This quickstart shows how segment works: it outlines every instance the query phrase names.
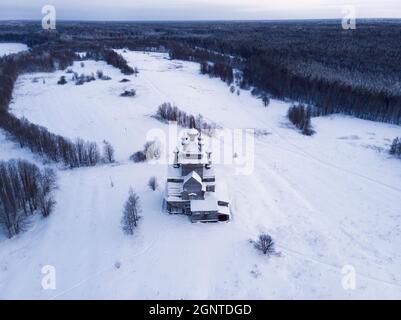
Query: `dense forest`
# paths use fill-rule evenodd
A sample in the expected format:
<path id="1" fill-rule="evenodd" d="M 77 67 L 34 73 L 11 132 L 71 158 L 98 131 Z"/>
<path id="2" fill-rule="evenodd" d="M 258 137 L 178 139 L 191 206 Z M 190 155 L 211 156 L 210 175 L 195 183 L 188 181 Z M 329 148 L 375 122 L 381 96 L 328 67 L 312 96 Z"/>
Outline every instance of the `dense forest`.
<path id="1" fill-rule="evenodd" d="M 146 23 L 122 22 L 60 22 L 57 27 L 57 31 L 47 32 L 42 30 L 39 23 L 32 22 L 20 23 L 4 23 L 0 25 L 0 41 L 22 41 L 36 48 L 50 47 L 68 49 L 88 52 L 88 57 L 105 60 L 127 74 L 134 72 L 117 54 L 105 48 L 121 48 L 162 51 L 170 53 L 171 58 L 198 61 L 201 65 L 200 72 L 218 77 L 227 83 L 236 80 L 232 70 L 241 70 L 240 86 L 245 89 L 255 87 L 266 97 L 286 99 L 314 107 L 313 116 L 335 113 L 343 113 L 366 119 L 401 124 L 401 50 L 400 46 L 401 20 L 358 20 L 356 30 L 343 30 L 339 20 L 318 20 L 312 21 L 247 22 L 150 22 Z"/>
<path id="2" fill-rule="evenodd" d="M 172 47 L 171 57 L 201 62 L 201 73 L 216 74 L 225 81 L 225 71 L 221 64 L 240 69 L 242 73 L 241 87 L 245 89 L 255 87 L 275 98 L 297 101 L 314 107 L 314 116 L 325 115 L 333 113 L 343 113 L 366 119 L 401 124 L 401 51 L 399 46 L 400 24 L 377 24 L 375 28 L 369 25 L 350 32 L 341 30 L 340 26 L 328 24 L 307 25 L 288 23 L 273 31 L 270 24 L 260 28 L 266 32 L 260 31 L 246 37 L 242 35 L 225 35 L 202 39 L 194 38 L 185 40 L 185 44 Z M 218 66 L 217 71 L 213 70 L 213 66 Z M 381 46 L 376 47 L 375 41 Z M 202 57 L 202 50 L 206 57 Z"/>

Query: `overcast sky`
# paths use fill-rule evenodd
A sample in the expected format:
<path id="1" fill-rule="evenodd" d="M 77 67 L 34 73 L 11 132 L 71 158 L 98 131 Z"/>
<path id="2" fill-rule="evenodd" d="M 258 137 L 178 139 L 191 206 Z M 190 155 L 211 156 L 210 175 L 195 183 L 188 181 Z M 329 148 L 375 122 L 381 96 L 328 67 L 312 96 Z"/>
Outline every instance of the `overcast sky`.
<path id="1" fill-rule="evenodd" d="M 29 19 L 42 19 L 41 7 L 47 4 L 53 5 L 56 9 L 58 19 L 79 20 L 161 20 L 224 19 L 309 19 L 342 18 L 342 5 L 355 5 L 357 18 L 401 18 L 401 0 L 0 0 L 0 19 L 4 20 Z"/>

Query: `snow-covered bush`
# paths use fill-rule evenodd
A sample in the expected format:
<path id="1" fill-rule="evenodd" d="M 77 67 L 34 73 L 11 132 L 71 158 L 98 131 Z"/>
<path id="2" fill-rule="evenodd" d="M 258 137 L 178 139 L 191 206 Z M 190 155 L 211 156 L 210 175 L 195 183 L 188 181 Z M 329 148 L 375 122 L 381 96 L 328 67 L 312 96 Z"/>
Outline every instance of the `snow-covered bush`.
<path id="1" fill-rule="evenodd" d="M 389 153 L 396 156 L 401 157 L 401 137 L 396 137 L 393 141 L 390 148 Z"/>
<path id="2" fill-rule="evenodd" d="M 59 85 L 63 85 L 67 83 L 65 76 L 61 76 L 58 82 L 56 83 Z"/>
<path id="3" fill-rule="evenodd" d="M 95 74 L 88 75 L 82 74 L 79 76 L 74 76 L 76 86 L 77 85 L 82 85 L 87 82 L 95 81 L 96 79 L 94 75 Z"/>
<path id="4" fill-rule="evenodd" d="M 140 162 L 145 162 L 146 160 L 146 155 L 144 151 L 138 151 L 136 152 L 130 156 L 130 160 L 137 163 Z"/>
<path id="5" fill-rule="evenodd" d="M 155 191 L 158 187 L 158 183 L 156 177 L 152 176 L 149 180 L 148 182 L 148 186 L 149 186 L 151 190 Z"/>
<path id="6" fill-rule="evenodd" d="M 128 90 L 124 90 L 124 92 L 120 94 L 120 96 L 125 97 L 134 97 L 136 96 L 136 92 L 135 89 L 132 89 Z"/>
<path id="7" fill-rule="evenodd" d="M 275 249 L 274 242 L 272 238 L 269 234 L 265 233 L 261 233 L 263 234 L 260 234 L 257 240 L 253 242 L 256 249 L 261 251 L 262 253 L 266 255 L 270 255 L 275 253 Z"/>
<path id="8" fill-rule="evenodd" d="M 98 79 L 103 80 L 111 80 L 111 77 L 104 74 L 102 70 L 97 70 L 96 75 Z"/>
<path id="9" fill-rule="evenodd" d="M 131 187 L 129 191 L 129 196 L 125 204 L 123 212 L 123 216 L 121 220 L 121 225 L 124 232 L 129 235 L 133 235 L 135 229 L 138 225 L 138 222 L 140 218 L 141 208 L 139 196 L 134 192 Z"/>

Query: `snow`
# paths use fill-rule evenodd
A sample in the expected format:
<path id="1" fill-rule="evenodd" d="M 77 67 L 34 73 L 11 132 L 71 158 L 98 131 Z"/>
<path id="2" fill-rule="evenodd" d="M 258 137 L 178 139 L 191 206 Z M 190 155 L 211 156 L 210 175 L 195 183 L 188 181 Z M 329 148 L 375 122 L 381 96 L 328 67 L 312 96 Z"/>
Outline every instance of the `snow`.
<path id="1" fill-rule="evenodd" d="M 122 75 L 118 70 L 101 62 L 87 61 L 82 69 L 78 62 L 72 67 L 76 72 L 89 74 L 100 68 L 113 79 L 109 81 L 98 80 L 79 86 L 69 83 L 63 86 L 55 84 L 64 72 L 27 74 L 18 78 L 10 111 L 70 138 L 79 137 L 101 143 L 105 138 L 115 146 L 118 163 L 74 170 L 58 170 L 59 184 L 56 211 L 47 219 L 38 219 L 30 230 L 13 239 L 3 239 L 0 243 L 0 298 L 71 299 L 158 299 L 237 299 L 241 298 L 260 299 L 350 299 L 401 299 L 401 254 L 401 161 L 390 157 L 386 152 L 394 136 L 401 136 L 401 127 L 337 115 L 312 119 L 316 134 L 311 137 L 302 136 L 289 125 L 285 116 L 289 105 L 285 102 L 272 100 L 268 108 L 244 90 L 240 96 L 232 94 L 223 82 L 199 74 L 199 66 L 195 63 L 168 60 L 165 54 L 121 51 L 131 65 L 140 68 L 138 77 Z M 191 224 L 185 216 L 169 215 L 161 210 L 167 166 L 163 164 L 133 163 L 128 161 L 128 155 L 142 148 L 149 130 L 157 128 L 167 131 L 167 126 L 150 117 L 165 100 L 174 103 L 181 109 L 192 114 L 201 113 L 206 119 L 228 128 L 253 128 L 270 134 L 255 135 L 255 170 L 249 175 L 236 175 L 233 165 L 216 165 L 214 170 L 227 181 L 230 198 L 232 218 L 231 223 L 213 224 Z M 119 225 L 123 207 L 130 185 L 140 195 L 143 210 L 139 228 L 133 237 L 124 235 Z M 256 238 L 262 230 L 272 235 L 280 255 L 268 258 L 257 252 L 248 240 Z M 28 152 L 5 140 L 0 131 L 0 158 L 21 157 L 33 158 Z M 43 265 L 54 265 L 57 271 L 57 290 L 45 290 L 41 288 Z M 354 266 L 356 273 L 356 289 L 347 291 L 342 286 L 344 265 Z M 157 176 L 160 186 L 154 193 L 146 184 L 151 176 Z M 122 90 L 136 88 L 136 98 L 119 97 Z M 121 78 L 129 78 L 132 82 L 120 83 Z M 31 82 L 35 77 L 46 81 Z"/>
<path id="2" fill-rule="evenodd" d="M 13 159 L 19 159 L 19 158 L 28 160 L 32 162 L 35 157 L 35 156 L 30 153 L 27 149 L 21 149 L 17 143 L 11 142 L 8 138 L 7 140 L 7 135 L 5 131 L 1 129 L 0 130 L 0 161 L 7 161 Z"/>
<path id="3" fill-rule="evenodd" d="M 0 43 L 0 57 L 11 54 L 19 53 L 20 52 L 29 50 L 28 46 L 24 44 L 20 43 Z"/>
<path id="4" fill-rule="evenodd" d="M 204 200 L 191 200 L 190 205 L 191 211 L 195 212 L 206 211 L 218 211 L 217 200 L 213 195 L 208 195 L 207 197 L 206 195 Z"/>

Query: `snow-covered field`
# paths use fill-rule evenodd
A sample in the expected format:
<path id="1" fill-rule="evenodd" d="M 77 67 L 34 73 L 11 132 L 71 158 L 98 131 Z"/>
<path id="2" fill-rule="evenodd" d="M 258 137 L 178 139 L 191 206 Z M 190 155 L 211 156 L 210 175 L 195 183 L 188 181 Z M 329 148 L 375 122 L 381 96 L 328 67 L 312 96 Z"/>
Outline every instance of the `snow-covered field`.
<path id="1" fill-rule="evenodd" d="M 27 45 L 20 43 L 0 43 L 0 57 L 11 54 L 17 53 L 22 51 L 26 51 L 29 49 Z"/>
<path id="2" fill-rule="evenodd" d="M 113 299 L 182 298 L 207 299 L 218 298 L 282 299 L 401 298 L 401 161 L 389 157 L 386 150 L 394 136 L 401 136 L 401 127 L 340 116 L 313 118 L 313 124 L 317 134 L 312 137 L 303 136 L 289 126 L 286 117 L 287 103 L 273 100 L 267 109 L 246 90 L 239 96 L 232 94 L 223 82 L 199 74 L 199 66 L 195 63 L 168 60 L 164 54 L 120 51 L 131 65 L 140 68 L 138 77 L 124 76 L 116 69 L 101 62 L 87 61 L 82 69 L 78 62 L 72 67 L 76 72 L 88 74 L 100 69 L 113 78 L 109 81 L 97 80 L 78 87 L 71 83 L 62 86 L 56 84 L 63 72 L 24 75 L 18 79 L 11 108 L 12 112 L 70 138 L 80 137 L 100 143 L 106 138 L 116 149 L 117 164 L 72 170 L 58 170 L 59 185 L 56 210 L 48 220 L 38 219 L 29 231 L 13 239 L 0 241 L 0 298 L 77 299 L 109 298 Z M 181 109 L 194 114 L 200 113 L 207 119 L 227 128 L 255 128 L 269 133 L 256 136 L 254 172 L 249 175 L 233 175 L 233 166 L 219 166 L 218 169 L 228 182 L 232 207 L 233 219 L 229 224 L 191 224 L 185 216 L 171 216 L 161 211 L 163 184 L 167 166 L 151 164 L 135 164 L 128 161 L 129 155 L 141 148 L 149 130 L 157 128 L 167 130 L 167 126 L 150 117 L 164 100 L 174 103 Z M 119 224 L 123 207 L 130 185 L 140 194 L 143 209 L 141 225 L 134 237 L 123 235 Z M 257 253 L 248 240 L 256 237 L 263 230 L 271 234 L 281 255 L 268 258 Z M 34 157 L 4 139 L 4 133 L 0 132 L 0 159 L 15 157 Z M 57 290 L 43 290 L 41 286 L 43 265 L 53 265 L 57 272 Z M 344 290 L 342 268 L 350 264 L 356 270 L 356 289 Z M 157 176 L 162 187 L 154 193 L 146 185 L 151 175 Z M 119 97 L 122 90 L 136 88 L 136 98 Z M 129 78 L 131 82 L 119 83 L 122 78 Z"/>

